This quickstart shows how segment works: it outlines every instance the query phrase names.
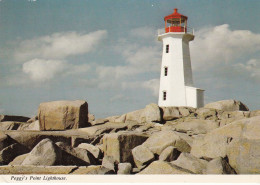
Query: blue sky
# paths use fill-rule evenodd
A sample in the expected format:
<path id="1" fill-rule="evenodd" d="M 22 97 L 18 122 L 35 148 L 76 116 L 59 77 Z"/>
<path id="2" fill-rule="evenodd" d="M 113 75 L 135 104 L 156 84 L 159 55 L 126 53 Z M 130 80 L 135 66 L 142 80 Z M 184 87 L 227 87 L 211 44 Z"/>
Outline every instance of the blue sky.
<path id="1" fill-rule="evenodd" d="M 0 0 L 0 114 L 10 114 L 30 116 L 36 115 L 39 103 L 48 101 L 84 99 L 89 103 L 89 110 L 99 118 L 114 115 L 118 115 L 141 108 L 150 103 L 158 101 L 159 74 L 160 68 L 162 45 L 157 39 L 157 30 L 164 27 L 163 17 L 172 13 L 174 8 L 178 8 L 180 13 L 188 16 L 188 26 L 195 28 L 195 40 L 190 44 L 191 59 L 195 86 L 205 90 L 205 103 L 226 99 L 236 99 L 246 103 L 251 110 L 260 109 L 260 35 L 259 14 L 260 0 L 182 0 L 178 1 L 170 0 L 100 0 L 96 1 L 80 0 Z"/>

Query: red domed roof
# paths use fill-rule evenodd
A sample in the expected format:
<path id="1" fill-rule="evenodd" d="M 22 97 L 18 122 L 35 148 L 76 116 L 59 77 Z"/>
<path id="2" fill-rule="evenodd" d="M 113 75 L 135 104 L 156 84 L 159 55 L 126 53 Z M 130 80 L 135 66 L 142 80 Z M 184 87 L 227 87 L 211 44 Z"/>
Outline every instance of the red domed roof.
<path id="1" fill-rule="evenodd" d="M 177 19 L 181 18 L 188 19 L 188 17 L 177 12 L 178 10 L 179 9 L 175 8 L 173 13 L 169 15 L 164 17 L 164 21 L 168 20 L 169 19 L 173 19 L 177 18 Z"/>

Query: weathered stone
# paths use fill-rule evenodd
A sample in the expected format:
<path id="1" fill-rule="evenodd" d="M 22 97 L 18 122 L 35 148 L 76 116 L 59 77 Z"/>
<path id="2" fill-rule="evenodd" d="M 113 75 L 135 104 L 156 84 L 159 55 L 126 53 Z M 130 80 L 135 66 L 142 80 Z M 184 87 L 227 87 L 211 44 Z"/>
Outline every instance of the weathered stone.
<path id="1" fill-rule="evenodd" d="M 235 174 L 235 172 L 230 166 L 227 162 L 227 161 L 220 157 L 216 158 L 208 162 L 207 167 L 205 173 L 206 174 Z"/>
<path id="2" fill-rule="evenodd" d="M 147 165 L 153 161 L 154 159 L 154 155 L 149 149 L 142 145 L 138 145 L 140 146 L 135 147 L 132 151 L 133 156 L 135 164 L 136 164 L 137 168 L 141 168 L 146 165 Z"/>
<path id="3" fill-rule="evenodd" d="M 131 174 L 132 168 L 132 167 L 131 163 L 119 163 L 118 166 L 118 170 L 117 174 Z"/>
<path id="4" fill-rule="evenodd" d="M 95 120 L 95 118 L 94 114 L 92 114 L 88 113 L 88 121 L 91 122 Z"/>
<path id="5" fill-rule="evenodd" d="M 145 114 L 145 119 L 147 123 L 158 122 L 162 121 L 161 120 L 161 114 L 159 106 L 156 104 L 152 103 L 152 104 L 147 105 L 144 110 Z"/>
<path id="6" fill-rule="evenodd" d="M 208 162 L 205 160 L 199 159 L 195 157 L 188 153 L 181 153 L 177 160 L 171 162 L 171 164 L 177 165 L 178 166 L 184 169 L 191 171 L 196 174 L 202 174 L 203 172 L 206 168 Z"/>
<path id="7" fill-rule="evenodd" d="M 147 138 L 148 137 L 142 134 L 127 132 L 122 132 L 120 133 L 116 133 L 108 134 L 104 135 L 103 140 L 104 155 L 113 157 L 118 163 L 125 162 L 129 162 L 133 164 L 134 164 L 132 155 L 131 150 L 137 146 L 142 144 Z"/>
<path id="8" fill-rule="evenodd" d="M 78 100 L 76 101 L 58 101 L 42 103 L 40 104 L 38 112 L 39 121 L 41 130 L 58 130 L 75 129 L 84 127 L 88 126 L 88 106 L 87 102 Z"/>
<path id="9" fill-rule="evenodd" d="M 204 107 L 197 109 L 196 112 L 198 118 L 201 119 L 205 120 L 209 119 L 207 120 L 212 120 L 216 121 L 218 119 L 217 115 L 217 111 L 215 109 L 207 108 L 202 108 Z"/>
<path id="10" fill-rule="evenodd" d="M 111 116 L 104 119 L 108 120 L 110 122 L 116 122 L 114 121 L 120 117 L 121 116 Z"/>
<path id="11" fill-rule="evenodd" d="M 139 109 L 141 110 L 137 110 L 126 114 L 126 118 L 125 122 L 127 123 L 128 122 L 133 122 L 142 123 L 146 122 L 145 113 L 144 109 Z"/>
<path id="12" fill-rule="evenodd" d="M 97 147 L 91 144 L 86 143 L 82 143 L 78 145 L 78 148 L 84 149 L 88 151 L 97 159 L 99 159 L 101 156 L 101 150 Z"/>
<path id="13" fill-rule="evenodd" d="M 250 113 L 250 117 L 259 116 L 260 116 L 260 110 L 254 110 L 256 111 L 251 111 Z"/>
<path id="14" fill-rule="evenodd" d="M 227 151 L 227 155 L 229 160 L 229 164 L 233 167 L 238 174 L 260 174 L 260 158 L 259 160 L 260 152 L 260 138 L 256 139 L 247 139 L 242 137 L 241 139 L 236 140 L 232 141 L 228 147 Z M 259 126 L 258 125 L 258 129 L 253 132 L 259 137 Z M 248 128 L 245 128 L 245 132 L 246 130 Z"/>
<path id="15" fill-rule="evenodd" d="M 79 167 L 75 170 L 71 171 L 70 175 L 71 174 L 93 174 L 91 175 L 97 174 L 101 175 L 110 174 L 114 174 L 116 173 L 112 170 L 111 170 L 99 165 L 95 166 L 81 166 Z"/>
<path id="16" fill-rule="evenodd" d="M 162 151 L 162 152 L 159 157 L 159 160 L 164 161 L 170 162 L 177 159 L 180 154 L 180 153 L 177 149 L 176 147 L 170 146 L 168 147 Z"/>
<path id="17" fill-rule="evenodd" d="M 22 163 L 22 165 L 36 165 L 34 166 L 44 165 L 48 166 L 57 165 L 61 163 L 61 150 L 49 139 L 44 139 L 36 145 L 26 158 L 24 160 Z"/>
<path id="18" fill-rule="evenodd" d="M 59 142 L 55 144 L 62 150 L 61 159 L 62 157 L 61 164 L 64 165 L 72 165 L 83 166 L 87 166 L 91 164 L 94 165 L 98 164 L 98 160 L 88 151 L 86 149 L 78 148 L 79 147 L 74 148 L 70 146 L 66 145 L 66 143 Z"/>
<path id="19" fill-rule="evenodd" d="M 91 122 L 92 127 L 94 125 L 101 125 L 106 123 L 110 121 L 107 119 L 98 119 Z"/>
<path id="20" fill-rule="evenodd" d="M 27 152 L 26 154 L 20 155 L 14 158 L 13 161 L 12 161 L 7 165 L 21 165 L 24 160 L 29 154 Z"/>
<path id="21" fill-rule="evenodd" d="M 30 118 L 22 116 L 7 115 L 0 115 L 0 122 L 10 121 L 17 122 L 27 122 Z"/>
<path id="22" fill-rule="evenodd" d="M 178 108 L 181 115 L 181 116 L 186 117 L 190 115 L 190 113 L 189 108 L 185 107 L 180 107 Z"/>
<path id="23" fill-rule="evenodd" d="M 126 114 L 124 114 L 119 117 L 115 119 L 115 122 L 124 123 L 125 123 L 126 119 Z"/>
<path id="24" fill-rule="evenodd" d="M 0 131 L 0 151 L 6 147 L 12 144 L 12 142 L 10 138 L 10 137 L 7 136 L 7 135 Z"/>
<path id="25" fill-rule="evenodd" d="M 116 161 L 115 160 L 112 156 L 104 156 L 103 160 L 102 161 L 102 166 L 106 168 L 114 171 L 115 173 L 117 166 L 118 162 Z"/>
<path id="26" fill-rule="evenodd" d="M 206 108 L 210 108 L 226 111 L 249 111 L 248 107 L 246 105 L 239 101 L 233 100 L 223 100 L 221 101 L 213 102 L 205 105 L 204 107 Z"/>
<path id="27" fill-rule="evenodd" d="M 190 150 L 190 145 L 178 135 L 175 132 L 171 131 L 159 131 L 161 132 L 156 132 L 151 135 L 143 144 L 143 146 L 147 147 L 150 151 L 156 154 L 160 155 L 163 150 L 169 146 L 173 146 L 177 148 L 179 151 L 184 152 L 189 152 Z"/>
<path id="28" fill-rule="evenodd" d="M 181 122 L 173 124 L 169 121 L 165 124 L 170 125 L 171 123 L 171 127 L 174 128 L 175 128 L 176 131 L 180 132 L 184 132 L 192 135 L 195 134 L 205 134 L 212 130 L 213 130 L 219 127 L 219 124 L 220 123 L 209 120 L 205 120 L 193 119 L 193 120 L 185 122 Z"/>
<path id="29" fill-rule="evenodd" d="M 13 144 L 7 147 L 0 151 L 0 165 L 5 165 L 11 162 L 14 158 L 18 156 L 29 152 L 29 150 L 25 147 L 17 143 L 16 143 L 14 144 Z"/>
<path id="30" fill-rule="evenodd" d="M 147 167 L 139 173 L 137 174 L 192 174 L 192 172 L 188 170 L 181 168 L 168 162 L 162 161 L 154 161 Z"/>
<path id="31" fill-rule="evenodd" d="M 259 126 L 260 115 L 255 117 L 245 119 L 241 119 L 227 125 L 211 131 L 211 132 L 207 133 L 204 138 L 198 138 L 194 140 L 191 151 L 191 154 L 199 158 L 203 157 L 210 158 L 225 157 L 227 154 L 227 149 L 229 145 L 232 140 L 240 139 L 247 139 L 249 144 L 252 141 L 256 142 L 259 138 L 260 140 L 260 124 Z M 231 166 L 234 168 L 232 165 Z"/>
<path id="32" fill-rule="evenodd" d="M 25 126 L 30 124 L 22 122 L 7 121 L 3 121 L 5 122 L 0 122 L 0 129 L 1 131 L 10 130 L 17 130 L 20 126 L 25 125 Z"/>
<path id="33" fill-rule="evenodd" d="M 20 126 L 17 130 L 29 130 L 40 131 L 40 129 L 39 120 L 35 120 L 37 121 L 28 124 L 24 124 Z"/>
<path id="34" fill-rule="evenodd" d="M 31 118 L 26 122 L 28 123 L 32 123 L 38 120 L 38 116 L 35 116 Z"/>
<path id="35" fill-rule="evenodd" d="M 0 166 L 0 174 L 9 174 L 7 175 L 14 174 L 69 174 L 73 171 L 79 167 L 75 166 L 43 166 L 25 165 L 17 165 L 13 166 L 10 165 L 6 166 Z"/>
<path id="36" fill-rule="evenodd" d="M 177 119 L 181 117 L 180 113 L 177 107 L 161 107 L 163 112 L 163 120 L 167 121 Z"/>

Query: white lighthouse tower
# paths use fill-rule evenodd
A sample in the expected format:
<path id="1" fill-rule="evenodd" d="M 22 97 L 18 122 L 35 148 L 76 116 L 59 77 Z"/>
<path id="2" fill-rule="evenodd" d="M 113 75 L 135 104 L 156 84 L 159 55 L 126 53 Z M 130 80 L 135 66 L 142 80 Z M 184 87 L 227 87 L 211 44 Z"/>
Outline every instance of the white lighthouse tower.
<path id="1" fill-rule="evenodd" d="M 188 17 L 180 14 L 175 8 L 173 14 L 169 15 L 164 18 L 165 24 L 165 28 L 163 31 L 159 31 L 158 36 L 158 40 L 163 42 L 163 49 L 160 80 L 159 97 L 158 105 L 167 107 L 168 106 L 185 106 L 192 107 L 196 108 L 204 106 L 204 90 L 194 87 L 193 86 L 192 72 L 190 56 L 189 47 L 189 42 L 193 40 L 194 36 L 193 29 L 187 28 L 187 21 Z"/>

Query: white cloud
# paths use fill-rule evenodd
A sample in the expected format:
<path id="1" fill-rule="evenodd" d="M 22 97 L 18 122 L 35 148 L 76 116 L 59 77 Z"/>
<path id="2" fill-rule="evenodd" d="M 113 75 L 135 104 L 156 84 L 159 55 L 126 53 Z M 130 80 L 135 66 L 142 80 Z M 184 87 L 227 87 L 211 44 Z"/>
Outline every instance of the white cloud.
<path id="1" fill-rule="evenodd" d="M 34 81 L 44 81 L 52 79 L 53 77 L 64 70 L 65 66 L 63 61 L 55 60 L 49 60 L 37 59 L 33 59 L 23 64 L 23 72 L 29 75 L 30 78 Z"/>
<path id="2" fill-rule="evenodd" d="M 246 55 L 249 56 L 249 55 L 260 51 L 260 34 L 255 34 L 248 30 L 230 30 L 228 23 L 223 25 L 207 28 L 202 29 L 195 33 L 195 38 L 193 42 L 191 42 L 191 51 L 192 63 L 195 70 L 201 70 L 210 68 L 220 64 L 234 63 L 236 59 L 238 59 Z"/>
<path id="3" fill-rule="evenodd" d="M 33 59 L 23 64 L 23 72 L 28 75 L 29 75 L 30 79 L 36 82 L 44 82 L 54 78 L 55 77 L 59 74 L 63 76 L 79 74 L 86 72 L 90 69 L 90 66 L 86 64 L 80 65 L 73 65 L 61 60 L 51 60 L 37 59 Z"/>
<path id="4" fill-rule="evenodd" d="M 245 63 L 247 64 L 238 63 L 240 64 L 233 65 L 238 69 L 240 69 L 243 73 L 247 72 L 247 73 L 251 78 L 259 81 L 260 77 L 260 60 L 258 59 L 250 59 L 250 60 Z"/>
<path id="5" fill-rule="evenodd" d="M 142 87 L 146 88 L 151 90 L 154 96 L 158 97 L 159 95 L 159 83 L 160 85 L 159 79 L 153 79 L 143 82 Z"/>
<path id="6" fill-rule="evenodd" d="M 21 42 L 15 53 L 16 60 L 20 61 L 24 61 L 29 60 L 34 58 L 53 59 L 63 59 L 69 56 L 83 54 L 94 50 L 97 45 L 105 38 L 107 34 L 107 30 L 100 30 L 86 34 L 79 33 L 75 32 L 55 33 L 49 36 L 45 36 L 37 38 L 30 40 L 26 40 Z"/>

